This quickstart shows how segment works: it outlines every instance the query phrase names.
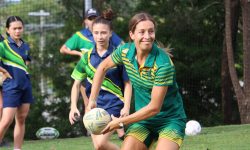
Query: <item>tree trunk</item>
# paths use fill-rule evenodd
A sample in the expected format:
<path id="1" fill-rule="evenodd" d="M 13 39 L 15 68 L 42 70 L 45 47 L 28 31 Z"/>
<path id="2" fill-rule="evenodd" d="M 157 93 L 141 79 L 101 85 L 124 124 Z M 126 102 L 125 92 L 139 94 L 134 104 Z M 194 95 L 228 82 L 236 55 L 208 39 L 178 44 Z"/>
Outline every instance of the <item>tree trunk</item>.
<path id="1" fill-rule="evenodd" d="M 230 78 L 228 66 L 226 54 L 226 46 L 224 43 L 223 48 L 221 66 L 221 90 L 222 102 L 223 120 L 224 124 L 231 124 L 232 113 L 232 109 L 233 93 L 232 93 L 233 91 L 231 87 L 232 87 L 231 78 Z"/>
<path id="2" fill-rule="evenodd" d="M 221 70 L 221 77 L 222 81 L 221 82 L 222 88 L 221 92 L 222 96 L 222 102 L 223 118 L 223 122 L 226 124 L 239 123 L 238 119 L 235 114 L 238 114 L 238 110 L 237 107 L 239 106 L 235 106 L 233 103 L 234 99 L 233 98 L 234 93 L 233 88 L 232 82 L 230 77 L 228 64 L 227 57 L 227 52 L 225 40 L 224 38 L 223 46 Z M 236 47 L 236 39 L 238 27 L 238 23 L 240 7 L 240 0 L 232 0 L 231 7 L 231 17 L 232 43 L 233 49 L 237 48 Z"/>
<path id="3" fill-rule="evenodd" d="M 239 111 L 241 112 L 241 119 L 242 123 L 250 123 L 250 1 L 248 0 L 242 0 L 242 10 L 243 28 L 243 53 L 244 51 L 243 60 L 244 70 L 243 74 L 244 84 L 243 90 L 244 88 L 245 98 L 242 100 L 240 109 Z"/>
<path id="4" fill-rule="evenodd" d="M 103 10 L 103 5 L 105 1 L 106 0 L 96 0 L 98 1 L 93 1 L 93 7 L 97 9 L 99 11 L 100 15 L 104 9 Z"/>
<path id="5" fill-rule="evenodd" d="M 250 51 L 250 42 L 249 44 L 250 38 L 250 17 L 249 19 L 250 11 L 250 4 L 249 0 L 242 0 L 242 8 L 243 30 L 243 49 L 244 57 L 243 55 L 244 63 L 243 61 L 244 68 L 243 66 L 244 71 L 243 76 L 244 84 L 242 89 L 240 85 L 239 86 L 239 81 L 234 64 L 233 48 L 232 43 L 232 37 L 231 22 L 232 24 L 231 17 L 231 4 L 232 0 L 225 0 L 225 23 L 226 27 L 225 32 L 226 42 L 228 61 L 230 75 L 234 89 L 237 98 L 239 109 L 241 119 L 241 123 L 245 124 L 246 123 L 250 123 L 250 90 L 249 86 L 250 82 Z"/>

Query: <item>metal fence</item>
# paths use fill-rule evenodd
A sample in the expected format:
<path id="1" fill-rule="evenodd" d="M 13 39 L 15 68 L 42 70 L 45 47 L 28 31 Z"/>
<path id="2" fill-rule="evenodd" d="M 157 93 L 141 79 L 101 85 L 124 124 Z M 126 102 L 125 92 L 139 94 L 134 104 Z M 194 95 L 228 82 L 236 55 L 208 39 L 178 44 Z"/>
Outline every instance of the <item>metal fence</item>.
<path id="1" fill-rule="evenodd" d="M 23 20 L 25 25 L 24 40 L 28 42 L 31 48 L 32 59 L 31 70 L 32 80 L 34 95 L 38 102 L 32 109 L 32 111 L 39 111 L 43 115 L 47 123 L 52 126 L 65 126 L 59 120 L 64 116 L 64 123 L 70 126 L 67 119 L 68 113 L 70 91 L 72 83 L 72 79 L 70 78 L 70 74 L 77 59 L 73 59 L 66 56 L 62 56 L 59 52 L 59 50 L 62 45 L 73 33 L 81 28 L 83 9 L 84 11 L 84 0 L 77 0 L 64 2 L 61 0 L 0 0 L 0 33 L 6 37 L 5 32 L 5 24 L 7 17 L 15 15 L 20 16 Z M 179 73 L 179 78 L 181 75 L 181 80 L 178 81 L 186 104 L 187 110 L 191 112 L 192 117 L 206 120 L 209 125 L 209 121 L 214 120 L 208 117 L 218 116 L 218 120 L 222 118 L 216 114 L 220 106 L 217 102 L 220 101 L 220 93 L 219 86 L 207 87 L 205 84 L 195 80 L 191 71 L 190 74 L 183 74 Z M 203 82 L 218 83 L 218 75 L 214 76 L 215 72 L 205 72 L 210 75 L 209 80 Z M 69 130 L 63 136 L 79 135 L 79 130 L 75 129 L 71 134 Z M 33 124 L 29 126 L 36 130 L 40 127 Z M 186 57 L 184 53 L 181 52 L 177 57 Z M 198 101 L 193 99 L 200 99 L 199 105 L 194 105 Z M 200 112 L 204 112 L 204 110 L 207 111 L 203 114 L 199 114 Z M 204 72 L 200 72 L 200 75 L 203 76 Z M 127 28 L 121 27 L 121 30 Z M 216 113 L 212 111 L 216 109 Z M 41 111 L 38 109 L 45 109 Z M 208 113 L 210 116 L 206 117 Z M 63 129 L 66 127 L 60 127 Z M 33 138 L 32 135 L 29 137 Z"/>

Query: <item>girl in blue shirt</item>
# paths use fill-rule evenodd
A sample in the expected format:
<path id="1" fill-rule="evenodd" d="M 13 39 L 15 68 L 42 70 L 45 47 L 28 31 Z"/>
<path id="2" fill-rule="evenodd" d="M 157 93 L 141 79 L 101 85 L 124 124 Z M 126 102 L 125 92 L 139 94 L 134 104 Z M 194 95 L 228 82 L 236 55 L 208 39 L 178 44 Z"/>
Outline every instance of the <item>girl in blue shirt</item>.
<path id="1" fill-rule="evenodd" d="M 33 103 L 31 84 L 27 66 L 28 62 L 30 62 L 29 52 L 29 48 L 28 44 L 24 42 L 21 38 L 24 30 L 24 26 L 23 22 L 21 18 L 17 16 L 10 16 L 6 22 L 6 33 L 8 37 L 7 39 L 0 43 L 0 59 L 4 70 L 0 70 L 3 74 L 7 75 L 5 80 L 3 82 L 3 112 L 2 117 L 0 123 L 0 142 L 1 142 L 6 132 L 15 117 L 14 140 L 14 149 L 21 149 L 23 142 L 25 131 L 25 121 L 28 114 L 30 108 L 30 104 Z"/>
<path id="2" fill-rule="evenodd" d="M 71 109 L 69 114 L 69 118 L 71 125 L 77 120 L 75 114 L 81 115 L 77 107 L 78 95 L 80 87 L 80 83 L 87 78 L 88 82 L 86 84 L 86 93 L 88 97 L 91 91 L 92 81 L 91 81 L 97 67 L 100 63 L 112 53 L 115 48 L 110 42 L 110 38 L 112 34 L 112 28 L 110 19 L 113 13 L 107 13 L 107 14 L 96 19 L 93 23 L 93 34 L 95 42 L 95 46 L 88 52 L 84 53 L 74 70 L 71 76 L 75 80 L 71 92 Z M 109 114 L 117 117 L 121 117 L 125 116 L 129 114 L 130 104 L 130 100 L 132 92 L 132 89 L 126 72 L 124 66 L 119 66 L 114 68 L 109 72 L 105 78 L 107 84 L 103 84 L 100 94 L 97 101 L 97 106 L 106 110 Z M 108 134 L 102 135 L 104 134 L 98 135 L 91 134 L 92 139 L 95 149 L 119 150 L 118 146 L 110 142 L 109 139 L 113 132 L 109 132 Z"/>
<path id="3" fill-rule="evenodd" d="M 2 115 L 2 89 L 1 89 L 2 87 L 3 74 L 2 73 L 0 74 L 0 119 Z M 0 42 L 2 42 L 4 40 L 4 37 L 0 34 Z M 2 72 L 0 71 L 0 72 Z"/>

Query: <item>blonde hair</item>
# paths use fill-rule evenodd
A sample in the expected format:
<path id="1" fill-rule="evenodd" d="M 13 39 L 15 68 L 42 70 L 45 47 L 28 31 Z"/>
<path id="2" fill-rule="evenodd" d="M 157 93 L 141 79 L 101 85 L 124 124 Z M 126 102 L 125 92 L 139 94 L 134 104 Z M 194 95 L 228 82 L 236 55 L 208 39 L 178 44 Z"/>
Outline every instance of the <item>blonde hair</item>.
<path id="1" fill-rule="evenodd" d="M 160 41 L 156 41 L 157 45 L 162 49 L 166 51 L 165 52 L 172 58 L 174 57 L 172 53 L 171 55 L 171 51 L 174 49 L 172 47 L 171 49 L 171 44 L 166 45 L 168 46 L 163 46 L 165 45 L 161 42 Z"/>

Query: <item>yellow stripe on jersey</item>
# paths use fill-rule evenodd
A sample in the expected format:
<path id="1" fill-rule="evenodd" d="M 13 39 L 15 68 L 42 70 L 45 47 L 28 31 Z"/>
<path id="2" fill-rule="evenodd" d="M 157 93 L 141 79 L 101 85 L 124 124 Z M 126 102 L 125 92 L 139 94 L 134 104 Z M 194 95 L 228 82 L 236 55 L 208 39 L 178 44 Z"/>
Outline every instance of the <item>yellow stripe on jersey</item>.
<path id="1" fill-rule="evenodd" d="M 82 36 L 81 31 L 80 33 L 79 31 L 75 33 L 81 38 L 86 41 L 93 42 L 87 38 L 83 35 Z"/>

